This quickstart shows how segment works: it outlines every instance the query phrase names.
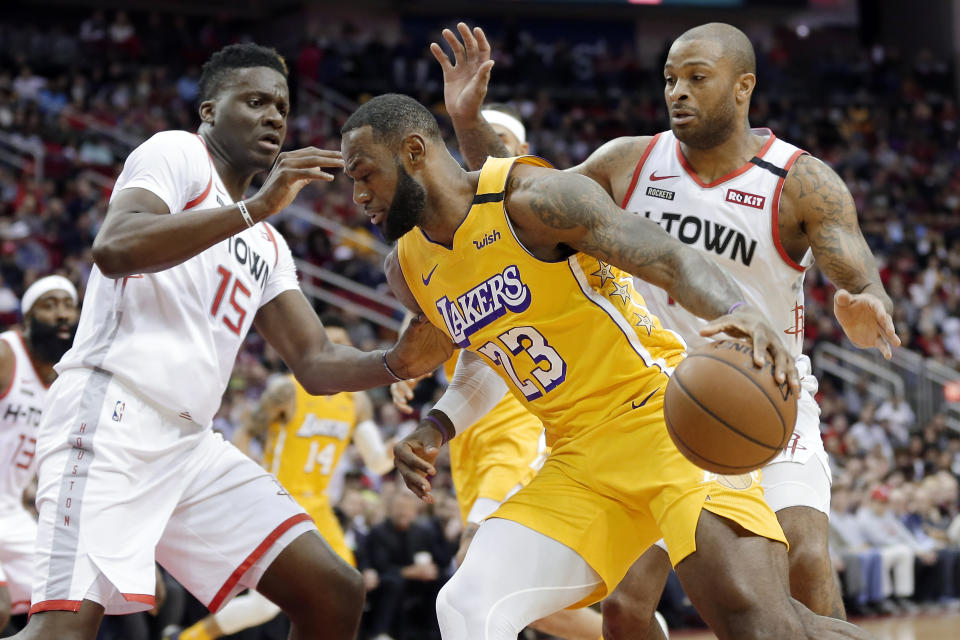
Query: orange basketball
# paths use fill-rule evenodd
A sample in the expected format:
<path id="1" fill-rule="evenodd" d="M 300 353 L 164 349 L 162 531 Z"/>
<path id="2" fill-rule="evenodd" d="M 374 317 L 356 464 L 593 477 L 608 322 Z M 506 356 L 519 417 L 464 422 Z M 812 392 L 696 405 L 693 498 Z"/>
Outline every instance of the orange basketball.
<path id="1" fill-rule="evenodd" d="M 793 432 L 797 414 L 797 398 L 786 382 L 779 384 L 775 381 L 773 364 L 768 358 L 762 368 L 754 367 L 752 345 L 742 340 L 725 339 L 711 344 L 690 354 L 675 370 L 666 388 L 664 410 L 669 434 L 680 451 L 693 463 L 706 470 L 723 474 L 741 474 L 760 468 L 774 458 L 787 444 Z"/>

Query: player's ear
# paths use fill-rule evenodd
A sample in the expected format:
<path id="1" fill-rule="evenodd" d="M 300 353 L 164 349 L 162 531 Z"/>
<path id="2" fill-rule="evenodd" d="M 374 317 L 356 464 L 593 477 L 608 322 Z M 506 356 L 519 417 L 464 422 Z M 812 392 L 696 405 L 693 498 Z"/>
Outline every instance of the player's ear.
<path id="1" fill-rule="evenodd" d="M 404 163 L 413 166 L 417 166 L 423 162 L 425 156 L 426 146 L 424 138 L 420 134 L 412 133 L 407 136 L 401 143 L 401 157 Z"/>
<path id="2" fill-rule="evenodd" d="M 735 93 L 737 101 L 741 103 L 745 102 L 749 102 L 753 90 L 756 85 L 756 75 L 753 73 L 744 73 L 739 76 L 735 86 Z"/>
<path id="3" fill-rule="evenodd" d="M 527 155 L 529 154 L 530 146 L 528 142 L 524 142 L 518 147 L 519 155 Z"/>
<path id="4" fill-rule="evenodd" d="M 214 125 L 215 115 L 215 100 L 204 100 L 199 107 L 199 114 L 202 122 L 210 125 Z"/>

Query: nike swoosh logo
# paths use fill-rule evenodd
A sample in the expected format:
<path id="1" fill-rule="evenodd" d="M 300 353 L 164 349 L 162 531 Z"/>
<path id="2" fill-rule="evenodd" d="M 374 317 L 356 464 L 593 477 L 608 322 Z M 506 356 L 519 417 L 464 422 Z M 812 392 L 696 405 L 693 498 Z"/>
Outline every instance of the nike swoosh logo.
<path id="1" fill-rule="evenodd" d="M 679 177 L 678 175 L 658 176 L 656 175 L 655 170 L 650 176 L 650 180 L 652 181 L 656 181 L 673 178 Z"/>
<path id="2" fill-rule="evenodd" d="M 424 285 L 425 286 L 429 285 L 431 279 L 438 265 L 438 264 L 433 267 L 433 268 L 426 277 L 422 276 L 421 277 L 422 281 Z"/>
<path id="3" fill-rule="evenodd" d="M 648 401 L 661 387 L 658 387 L 639 403 L 636 403 L 634 400 L 632 403 L 632 408 L 637 409 L 643 407 Z"/>

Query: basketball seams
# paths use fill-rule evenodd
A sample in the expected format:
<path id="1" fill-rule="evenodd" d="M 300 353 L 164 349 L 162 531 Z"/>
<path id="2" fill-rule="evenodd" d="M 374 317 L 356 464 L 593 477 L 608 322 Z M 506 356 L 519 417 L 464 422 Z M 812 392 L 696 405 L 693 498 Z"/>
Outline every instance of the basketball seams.
<path id="1" fill-rule="evenodd" d="M 767 399 L 781 423 L 781 442 L 785 441 L 787 433 L 787 427 L 780 409 L 767 393 L 765 389 L 755 380 L 751 376 L 742 374 L 742 370 L 733 363 L 708 353 L 695 353 L 690 355 L 687 359 L 702 357 L 710 359 L 721 363 L 741 373 L 743 377 L 759 389 L 765 399 Z M 688 393 L 693 400 L 700 404 L 698 400 Z M 726 423 L 718 417 L 714 416 L 719 421 L 726 425 Z M 735 432 L 741 433 L 731 427 Z M 743 436 L 749 438 L 748 436 Z"/>
<path id="2" fill-rule="evenodd" d="M 743 473 L 752 471 L 756 469 L 753 465 L 735 466 L 724 464 L 706 457 L 693 450 L 679 435 L 679 432 L 673 427 L 669 418 L 665 414 L 665 420 L 668 427 L 668 432 L 677 447 L 686 458 L 698 466 L 702 466 L 696 463 L 693 459 L 694 458 L 708 462 L 718 468 L 722 467 L 725 474 L 730 473 Z M 684 393 L 690 394 L 684 389 L 682 389 Z"/>
<path id="3" fill-rule="evenodd" d="M 673 379 L 678 385 L 679 390 L 683 391 L 683 393 L 707 414 L 719 423 L 746 440 L 761 447 L 777 452 L 781 449 L 758 440 L 734 427 L 707 407 L 686 388 L 681 379 L 675 371 Z"/>

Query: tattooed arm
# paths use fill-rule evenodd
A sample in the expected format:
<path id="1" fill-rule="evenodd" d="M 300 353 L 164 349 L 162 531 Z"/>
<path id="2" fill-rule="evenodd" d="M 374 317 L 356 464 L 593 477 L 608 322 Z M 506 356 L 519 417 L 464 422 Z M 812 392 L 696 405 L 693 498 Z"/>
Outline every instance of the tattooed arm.
<path id="1" fill-rule="evenodd" d="M 663 289 L 680 304 L 693 313 L 712 322 L 702 332 L 705 336 L 723 332 L 753 340 L 755 361 L 759 366 L 768 352 L 772 357 L 779 381 L 789 380 L 791 387 L 798 391 L 798 382 L 792 360 L 777 333 L 756 309 L 744 304 L 731 314 L 727 313 L 735 304 L 744 300 L 744 295 L 734 280 L 712 261 L 669 235 L 656 224 L 642 216 L 629 214 L 617 206 L 599 185 L 584 176 L 524 165 L 517 165 L 507 183 L 506 208 L 522 243 L 535 255 L 543 259 L 559 259 L 572 248 L 614 265 Z"/>
<path id="2" fill-rule="evenodd" d="M 599 185 L 583 176 L 518 165 L 508 181 L 506 202 L 510 217 L 521 234 L 521 240 L 539 257 L 554 259 L 560 257 L 563 246 L 582 251 L 611 264 L 666 290 L 677 302 L 696 315 L 711 320 L 725 314 L 730 307 L 745 298 L 734 280 L 707 258 L 670 236 L 655 223 L 642 216 L 630 214 L 619 208 Z"/>
<path id="3" fill-rule="evenodd" d="M 818 159 L 806 155 L 800 157 L 791 169 L 785 182 L 781 207 L 782 221 L 791 227 L 780 229 L 784 244 L 807 242 L 819 267 L 838 289 L 835 299 L 835 314 L 846 334 L 855 345 L 862 348 L 877 347 L 887 358 L 891 357 L 891 346 L 899 346 L 892 319 L 893 304 L 883 287 L 874 258 L 860 230 L 854 202 L 844 182 L 831 168 Z"/>

